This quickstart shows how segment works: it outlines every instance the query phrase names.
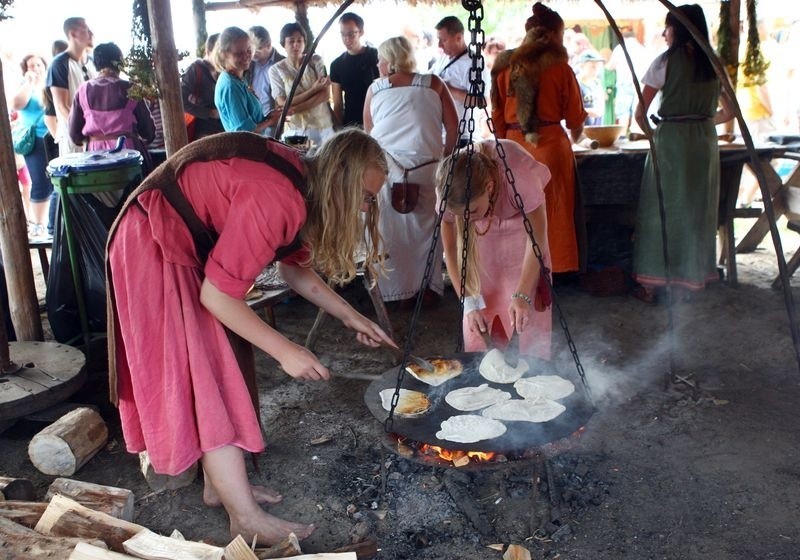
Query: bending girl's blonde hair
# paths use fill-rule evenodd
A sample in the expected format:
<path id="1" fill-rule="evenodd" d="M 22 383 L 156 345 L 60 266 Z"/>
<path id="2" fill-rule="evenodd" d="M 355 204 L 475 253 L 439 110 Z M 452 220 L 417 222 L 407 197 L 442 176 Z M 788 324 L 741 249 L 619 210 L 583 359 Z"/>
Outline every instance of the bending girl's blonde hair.
<path id="1" fill-rule="evenodd" d="M 464 211 L 467 206 L 467 169 L 468 155 L 466 151 L 462 151 L 455 155 L 451 155 L 443 159 L 437 168 L 436 176 L 437 192 L 441 199 L 444 194 L 445 183 L 451 166 L 453 164 L 453 176 L 448 195 L 446 209 L 454 214 L 457 246 L 457 263 L 460 271 L 463 267 L 464 219 Z M 493 158 L 486 153 L 488 146 L 478 143 L 472 156 L 471 164 L 470 199 L 472 200 L 484 194 L 488 181 L 494 181 L 496 190 L 500 185 L 500 175 L 498 167 Z M 465 284 L 466 296 L 477 296 L 480 292 L 480 273 L 481 269 L 475 224 L 471 221 L 466 225 L 469 229 L 467 255 L 466 280 Z M 499 195 L 495 189 L 494 197 Z"/>
<path id="2" fill-rule="evenodd" d="M 342 285 L 356 277 L 355 256 L 367 236 L 365 265 L 376 279 L 378 273 L 383 272 L 382 241 L 377 227 L 379 212 L 377 204 L 372 204 L 363 222 L 360 216 L 364 195 L 364 175 L 369 168 L 376 168 L 388 175 L 388 167 L 384 153 L 377 141 L 359 129 L 349 128 L 336 133 L 323 143 L 315 153 L 303 159 L 308 171 L 307 219 L 302 231 L 302 239 L 310 245 L 312 265 L 335 284 Z"/>

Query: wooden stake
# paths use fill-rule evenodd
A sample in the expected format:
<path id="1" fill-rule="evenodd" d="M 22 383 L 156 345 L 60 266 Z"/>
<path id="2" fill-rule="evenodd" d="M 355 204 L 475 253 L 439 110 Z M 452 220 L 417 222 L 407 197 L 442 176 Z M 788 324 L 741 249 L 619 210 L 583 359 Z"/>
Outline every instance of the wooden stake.
<path id="1" fill-rule="evenodd" d="M 42 502 L 18 501 L 4 501 L 0 503 L 0 516 L 28 528 L 33 529 L 36 525 L 47 507 L 48 503 Z"/>
<path id="2" fill-rule="evenodd" d="M 100 539 L 106 543 L 110 549 L 120 552 L 124 552 L 123 543 L 142 531 L 146 531 L 145 527 L 119 519 L 105 513 L 92 510 L 67 497 L 60 495 L 56 495 L 52 499 L 35 528 L 37 532 L 47 535 L 56 536 L 68 536 Z"/>
<path id="3" fill-rule="evenodd" d="M 146 529 L 123 543 L 125 551 L 137 557 L 149 560 L 161 560 L 165 559 L 180 560 L 223 560 L 225 549 L 203 543 L 191 541 L 183 541 L 161 536 Z"/>
<path id="4" fill-rule="evenodd" d="M 263 560 L 279 558 L 284 558 L 301 555 L 302 553 L 298 539 L 294 533 L 290 533 L 289 536 L 274 546 L 265 548 L 256 548 L 254 552 L 259 560 Z"/>
<path id="5" fill-rule="evenodd" d="M 107 441 L 108 431 L 104 422 L 97 412 L 89 408 L 79 408 L 67 414 L 34 436 L 29 444 L 28 454 L 35 467 L 45 474 L 59 476 L 71 476 L 103 447 Z"/>
<path id="6" fill-rule="evenodd" d="M 14 500 L 31 501 L 35 499 L 35 493 L 32 483 L 28 479 L 4 477 L 0 476 L 0 491 L 6 500 Z"/>
<path id="7" fill-rule="evenodd" d="M 134 516 L 134 494 L 128 489 L 107 486 L 65 478 L 56 478 L 48 489 L 45 500 L 49 500 L 56 495 L 66 496 L 93 510 L 102 512 L 126 521 L 132 521 Z"/>

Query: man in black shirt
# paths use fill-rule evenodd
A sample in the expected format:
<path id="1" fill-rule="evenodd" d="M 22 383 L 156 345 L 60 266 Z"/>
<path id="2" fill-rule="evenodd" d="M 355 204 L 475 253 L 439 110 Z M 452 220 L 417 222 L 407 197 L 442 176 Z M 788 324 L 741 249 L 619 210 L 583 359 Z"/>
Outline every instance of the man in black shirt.
<path id="1" fill-rule="evenodd" d="M 332 62 L 330 68 L 330 77 L 332 85 L 334 119 L 337 126 L 363 126 L 363 110 L 366 93 L 372 81 L 379 76 L 377 65 L 377 49 L 361 44 L 363 34 L 364 20 L 355 13 L 347 12 L 339 18 L 341 36 L 346 51 Z"/>

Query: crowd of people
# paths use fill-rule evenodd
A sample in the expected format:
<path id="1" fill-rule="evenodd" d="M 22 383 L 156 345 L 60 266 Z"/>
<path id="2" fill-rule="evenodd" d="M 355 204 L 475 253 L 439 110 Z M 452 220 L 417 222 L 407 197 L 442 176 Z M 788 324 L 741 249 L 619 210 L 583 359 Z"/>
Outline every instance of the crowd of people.
<path id="1" fill-rule="evenodd" d="M 443 264 L 455 286 L 464 285 L 463 330 L 466 351 L 485 350 L 482 334 L 497 322 L 507 337 L 519 332 L 521 352 L 547 358 L 550 354 L 550 274 L 576 273 L 582 267 L 573 148 L 589 119 L 604 119 L 604 90 L 596 84 L 604 58 L 585 45 L 558 13 L 537 1 L 524 25 L 524 40 L 512 49 L 495 39 L 486 42 L 486 85 L 498 142 L 459 124 L 474 115 L 464 105 L 470 91 L 470 55 L 462 22 L 450 15 L 435 24 L 440 52 L 422 63 L 406 36 L 391 37 L 374 48 L 363 43 L 364 21 L 351 11 L 338 20 L 344 52 L 329 65 L 316 53 L 307 60 L 307 35 L 302 26 L 290 22 L 280 29 L 278 54 L 265 27 L 229 27 L 208 38 L 205 55 L 188 66 L 180 81 L 184 104 L 192 129 L 192 143 L 172 156 L 174 165 L 158 167 L 131 197 L 109 235 L 108 258 L 111 396 L 119 407 L 127 447 L 132 453 L 147 450 L 156 471 L 175 475 L 200 460 L 205 474 L 205 502 L 228 510 L 232 532 L 271 545 L 292 532 L 304 539 L 315 527 L 274 518 L 259 506 L 280 500 L 280 493 L 248 483 L 243 452 L 261 452 L 265 446 L 247 383 L 252 360 L 244 349 L 253 345 L 273 357 L 287 374 L 301 380 L 327 380 L 329 372 L 316 356 L 261 321 L 243 299 L 263 267 L 275 261 L 289 286 L 355 331 L 357 340 L 367 346 L 396 345 L 382 329 L 352 308 L 319 275 L 339 285 L 356 277 L 355 253 L 364 247 L 385 301 L 402 305 L 419 297 L 433 307 L 443 295 Z M 669 268 L 665 268 L 652 160 L 647 161 L 636 230 L 634 276 L 642 284 L 637 296 L 650 302 L 669 276 L 686 290 L 701 290 L 717 275 L 714 260 L 719 158 L 714 124 L 730 119 L 730 105 L 706 55 L 678 19 L 667 16 L 663 34 L 667 47 L 642 75 L 644 103 L 636 101 L 617 54 L 609 56 L 619 75 L 614 120 L 634 122 L 655 141 L 665 198 Z M 48 134 L 61 154 L 107 147 L 120 134 L 144 154 L 158 132 L 151 105 L 128 97 L 129 83 L 120 76 L 122 53 L 112 42 L 96 45 L 84 18 L 65 21 L 66 47 L 49 65 L 34 55 L 22 60 L 23 80 L 12 103 L 23 126 L 35 127 L 36 141 L 24 158 L 31 175 L 30 212 L 36 232 L 43 228 L 52 186 L 42 168 L 55 153 Z M 301 151 L 271 140 L 280 112 L 288 102 L 287 138 L 302 137 Z M 708 38 L 704 14 L 698 5 L 678 7 Z M 441 247 L 430 248 L 439 209 L 444 209 Z M 308 63 L 291 100 L 288 95 L 304 61 Z M 658 110 L 649 106 L 659 91 L 662 99 Z M 653 110 L 657 116 L 655 128 L 646 118 Z"/>

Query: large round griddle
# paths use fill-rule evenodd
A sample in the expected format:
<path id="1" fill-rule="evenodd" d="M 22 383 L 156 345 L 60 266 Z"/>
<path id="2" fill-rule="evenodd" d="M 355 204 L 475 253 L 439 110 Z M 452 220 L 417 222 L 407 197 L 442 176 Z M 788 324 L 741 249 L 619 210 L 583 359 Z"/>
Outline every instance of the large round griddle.
<path id="1" fill-rule="evenodd" d="M 464 414 L 480 414 L 480 411 L 465 412 L 452 408 L 444 399 L 450 391 L 469 386 L 477 386 L 484 383 L 511 394 L 513 398 L 520 398 L 511 384 L 502 384 L 486 381 L 477 370 L 484 353 L 463 353 L 448 357 L 460 360 L 464 366 L 464 373 L 436 387 L 420 382 L 406 371 L 401 388 L 423 392 L 430 398 L 431 405 L 427 413 L 411 419 L 395 415 L 393 419 L 392 432 L 412 440 L 453 450 L 492 452 L 508 454 L 542 446 L 571 435 L 587 423 L 595 410 L 585 395 L 584 388 L 576 372 L 569 373 L 557 372 L 550 362 L 522 356 L 531 367 L 524 377 L 539 375 L 558 375 L 571 381 L 575 386 L 575 392 L 565 398 L 558 401 L 567 408 L 563 413 L 549 422 L 537 423 L 514 421 L 503 421 L 508 430 L 500 437 L 471 443 L 461 443 L 438 439 L 436 435 L 442 422 L 452 416 Z M 381 405 L 380 390 L 396 388 L 398 365 L 382 374 L 380 378 L 370 383 L 364 396 L 365 402 L 372 414 L 383 423 L 389 414 Z"/>

